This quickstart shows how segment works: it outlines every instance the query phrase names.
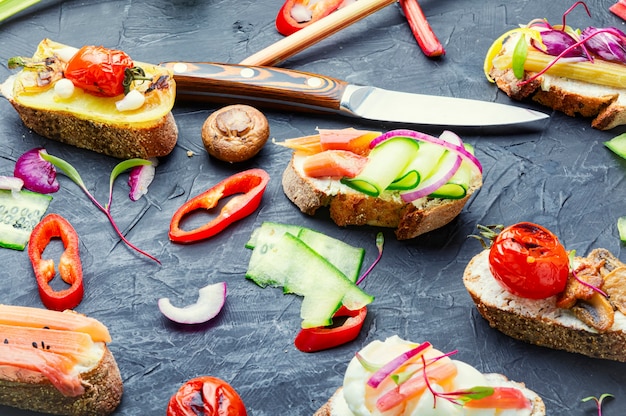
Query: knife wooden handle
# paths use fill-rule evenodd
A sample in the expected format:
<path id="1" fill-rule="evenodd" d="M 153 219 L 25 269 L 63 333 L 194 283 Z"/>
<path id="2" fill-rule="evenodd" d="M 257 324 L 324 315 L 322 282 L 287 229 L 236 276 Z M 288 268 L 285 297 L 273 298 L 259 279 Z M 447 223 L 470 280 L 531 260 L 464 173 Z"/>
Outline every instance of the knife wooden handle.
<path id="1" fill-rule="evenodd" d="M 177 87 L 177 94 L 200 100 L 212 97 L 223 98 L 238 98 L 269 103 L 275 103 L 282 106 L 286 104 L 318 110 L 338 111 L 341 106 L 341 98 L 348 84 L 344 81 L 325 76 L 298 71 L 264 66 L 253 66 L 200 62 L 169 62 L 161 64 L 173 71 Z"/>

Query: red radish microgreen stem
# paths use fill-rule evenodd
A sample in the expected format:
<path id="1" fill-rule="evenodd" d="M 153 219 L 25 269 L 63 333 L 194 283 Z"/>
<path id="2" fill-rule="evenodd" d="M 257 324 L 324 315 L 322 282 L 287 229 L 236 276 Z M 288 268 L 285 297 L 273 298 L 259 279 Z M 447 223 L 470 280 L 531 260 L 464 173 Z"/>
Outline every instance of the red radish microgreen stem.
<path id="1" fill-rule="evenodd" d="M 430 342 L 425 342 L 412 349 L 401 354 L 383 366 L 371 376 L 367 382 L 368 385 L 375 388 L 388 376 L 413 357 L 417 355 L 423 355 L 425 350 L 431 347 Z"/>
<path id="2" fill-rule="evenodd" d="M 378 256 L 370 266 L 359 278 L 356 282 L 356 285 L 359 285 L 370 273 L 380 260 L 382 256 L 383 250 L 384 240 L 384 236 L 382 232 L 379 232 L 376 237 L 376 245 L 378 249 Z"/>
<path id="3" fill-rule="evenodd" d="M 423 366 L 422 369 L 424 380 L 427 387 L 433 396 L 433 404 L 436 408 L 436 402 L 437 398 L 441 398 L 447 400 L 453 404 L 461 406 L 467 401 L 479 399 L 490 396 L 494 393 L 494 388 L 485 386 L 477 386 L 466 390 L 441 393 L 432 388 L 426 372 L 427 370 L 427 365 L 425 357 L 421 356 Z M 443 356 L 438 357 L 433 361 L 431 363 L 457 352 L 455 350 L 454 352 L 442 355 Z"/>
<path id="4" fill-rule="evenodd" d="M 577 1 L 577 2 L 573 4 L 570 8 L 565 11 L 562 17 L 562 24 L 564 29 L 566 25 L 566 16 L 576 8 L 577 6 L 582 5 L 586 11 L 586 12 L 590 18 L 591 14 L 585 2 L 581 1 Z"/>
<path id="5" fill-rule="evenodd" d="M 558 55 L 544 68 L 540 71 L 536 73 L 532 76 L 522 81 L 518 82 L 518 86 L 522 86 L 529 83 L 533 81 L 539 77 L 544 74 L 562 58 L 569 52 L 577 47 L 582 46 L 589 40 L 599 34 L 604 33 L 614 34 L 614 31 L 610 29 L 598 29 L 597 31 L 577 42 L 565 49 Z M 593 61 L 593 57 L 589 54 L 589 61 Z"/>
<path id="6" fill-rule="evenodd" d="M 75 183 L 79 186 L 97 208 L 105 214 L 115 231 L 125 244 L 132 249 L 141 254 L 160 264 L 160 261 L 155 257 L 133 245 L 123 234 L 117 225 L 110 212 L 112 184 L 121 171 L 144 163 L 142 162 L 152 163 L 143 159 L 133 159 L 122 162 L 113 170 L 110 181 L 110 193 L 108 202 L 106 207 L 99 203 L 89 191 L 75 168 L 69 163 L 62 159 L 44 152 L 40 152 L 41 157 L 45 160 L 49 162 L 62 171 Z M 120 166 L 125 169 L 117 168 Z"/>
<path id="7" fill-rule="evenodd" d="M 581 402 L 586 402 L 592 400 L 596 402 L 597 409 L 598 413 L 598 416 L 602 416 L 602 405 L 603 401 L 607 398 L 613 398 L 615 397 L 611 394 L 605 393 L 606 394 L 602 394 L 598 399 L 594 396 L 587 397 L 582 399 Z"/>

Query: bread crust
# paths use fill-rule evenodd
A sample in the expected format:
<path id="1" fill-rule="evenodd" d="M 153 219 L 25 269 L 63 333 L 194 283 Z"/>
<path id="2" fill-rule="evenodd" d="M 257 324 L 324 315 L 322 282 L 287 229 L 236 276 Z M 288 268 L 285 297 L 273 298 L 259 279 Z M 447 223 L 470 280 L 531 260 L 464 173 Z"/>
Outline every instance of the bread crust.
<path id="1" fill-rule="evenodd" d="M 314 215 L 319 208 L 328 207 L 331 219 L 339 226 L 358 225 L 366 225 L 391 228 L 395 228 L 395 233 L 398 240 L 407 240 L 444 226 L 458 216 L 471 196 L 482 184 L 482 178 L 476 178 L 464 198 L 455 200 L 449 199 L 430 199 L 420 206 L 410 203 L 406 203 L 398 197 L 375 198 L 350 189 L 343 189 L 339 192 L 322 188 L 319 182 L 307 177 L 298 171 L 295 162 L 295 154 L 282 175 L 282 184 L 285 195 L 304 213 L 308 215 Z"/>
<path id="2" fill-rule="evenodd" d="M 171 112 L 152 124 L 139 127 L 94 121 L 77 117 L 71 114 L 57 111 L 44 111 L 24 106 L 11 99 L 10 101 L 22 120 L 25 126 L 42 136 L 47 138 L 121 159 L 162 157 L 170 153 L 176 145 L 178 134 L 178 129 L 173 116 Z"/>
<path id="3" fill-rule="evenodd" d="M 117 407 L 121 400 L 123 392 L 123 384 L 117 364 L 110 350 L 105 345 L 103 355 L 99 363 L 92 369 L 80 375 L 85 392 L 77 397 L 67 397 L 61 394 L 49 381 L 45 380 L 35 383 L 29 383 L 0 380 L 0 404 L 22 409 L 58 415 L 75 416 L 103 416 L 111 414 Z"/>
<path id="4" fill-rule="evenodd" d="M 492 327 L 513 338 L 540 346 L 581 354 L 591 357 L 626 362 L 626 332 L 615 325 L 608 331 L 599 333 L 573 317 L 569 315 L 569 311 L 557 309 L 555 297 L 537 301 L 522 299 L 501 289 L 498 296 L 487 295 L 486 284 L 498 285 L 486 267 L 488 250 L 484 250 L 470 261 L 464 272 L 463 281 L 480 314 Z"/>

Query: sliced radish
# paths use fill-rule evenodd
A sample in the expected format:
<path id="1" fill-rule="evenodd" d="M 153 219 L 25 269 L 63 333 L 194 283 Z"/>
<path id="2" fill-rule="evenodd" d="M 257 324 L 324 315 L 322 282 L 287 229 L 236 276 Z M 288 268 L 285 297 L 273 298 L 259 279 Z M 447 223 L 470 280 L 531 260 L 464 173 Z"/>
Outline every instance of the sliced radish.
<path id="1" fill-rule="evenodd" d="M 428 342 L 423 342 L 416 347 L 401 354 L 386 364 L 372 375 L 366 383 L 371 387 L 376 388 L 381 382 L 402 365 L 410 359 L 416 356 L 421 356 L 432 344 Z"/>
<path id="2" fill-rule="evenodd" d="M 158 306 L 160 310 L 166 317 L 175 322 L 183 324 L 197 324 L 206 322 L 216 316 L 221 310 L 225 303 L 227 288 L 226 282 L 221 282 L 212 284 L 199 289 L 199 296 L 196 303 L 183 307 L 177 307 L 173 306 L 168 298 L 160 298 L 158 301 Z"/>
<path id="3" fill-rule="evenodd" d="M 130 191 L 129 196 L 132 201 L 136 201 L 148 192 L 148 187 L 151 183 L 155 175 L 155 168 L 158 164 L 158 161 L 155 157 L 150 159 L 151 164 L 145 165 L 140 165 L 133 168 L 130 173 L 128 183 L 130 187 Z"/>

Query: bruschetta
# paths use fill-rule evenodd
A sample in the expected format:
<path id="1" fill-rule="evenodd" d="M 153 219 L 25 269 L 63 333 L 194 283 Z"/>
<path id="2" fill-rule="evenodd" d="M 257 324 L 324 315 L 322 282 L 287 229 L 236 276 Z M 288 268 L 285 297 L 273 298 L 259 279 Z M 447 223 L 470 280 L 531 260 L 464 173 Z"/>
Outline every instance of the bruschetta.
<path id="1" fill-rule="evenodd" d="M 343 384 L 313 416 L 352 416 L 391 415 L 397 416 L 426 414 L 430 415 L 457 416 L 472 414 L 482 411 L 494 415 L 542 416 L 546 414 L 545 405 L 541 397 L 522 383 L 514 382 L 500 374 L 484 374 L 469 364 L 451 358 L 452 354 L 439 351 L 428 342 L 416 343 L 406 341 L 397 336 L 392 336 L 383 341 L 374 341 L 358 352 L 348 365 Z"/>
<path id="2" fill-rule="evenodd" d="M 84 46 L 80 49 L 44 39 L 38 46 L 32 58 L 15 57 L 9 60 L 9 67 L 22 69 L 4 81 L 0 88 L 1 93 L 14 107 L 25 125 L 41 136 L 122 159 L 160 157 L 171 153 L 177 141 L 178 129 L 171 111 L 176 95 L 175 81 L 170 71 L 162 67 L 133 61 L 125 52 L 97 46 Z"/>
<path id="3" fill-rule="evenodd" d="M 472 147 L 463 143 L 457 134 L 447 131 L 436 137 L 411 130 L 395 130 L 384 133 L 358 130 L 350 128 L 338 130 L 318 130 L 319 134 L 302 138 L 290 139 L 277 143 L 295 150 L 283 174 L 282 184 L 285 195 L 305 214 L 314 215 L 319 208 L 328 207 L 331 219 L 339 226 L 362 225 L 393 228 L 399 240 L 410 239 L 444 226 L 458 216 L 471 196 L 482 186 L 482 167 L 474 155 Z"/>
<path id="4" fill-rule="evenodd" d="M 4 339 L 0 346 L 0 404 L 27 410 L 67 416 L 103 416 L 111 414 L 119 405 L 123 392 L 123 384 L 117 364 L 107 345 L 111 338 L 107 328 L 97 320 L 69 310 L 61 312 L 37 308 L 6 305 L 0 305 L 0 331 Z"/>

